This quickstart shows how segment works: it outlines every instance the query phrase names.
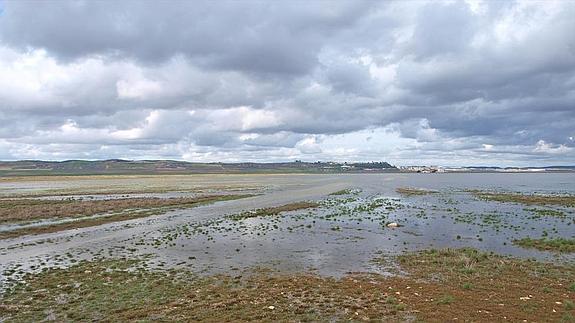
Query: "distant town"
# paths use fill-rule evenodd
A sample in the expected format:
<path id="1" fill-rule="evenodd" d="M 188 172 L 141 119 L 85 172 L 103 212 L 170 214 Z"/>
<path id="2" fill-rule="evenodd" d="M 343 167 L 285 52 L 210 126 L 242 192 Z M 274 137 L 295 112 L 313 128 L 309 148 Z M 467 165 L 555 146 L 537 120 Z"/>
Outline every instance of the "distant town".
<path id="1" fill-rule="evenodd" d="M 560 166 L 538 167 L 496 167 L 480 166 L 458 167 L 427 166 L 399 166 L 398 169 L 403 172 L 430 173 L 462 172 L 575 172 L 575 166 Z"/>

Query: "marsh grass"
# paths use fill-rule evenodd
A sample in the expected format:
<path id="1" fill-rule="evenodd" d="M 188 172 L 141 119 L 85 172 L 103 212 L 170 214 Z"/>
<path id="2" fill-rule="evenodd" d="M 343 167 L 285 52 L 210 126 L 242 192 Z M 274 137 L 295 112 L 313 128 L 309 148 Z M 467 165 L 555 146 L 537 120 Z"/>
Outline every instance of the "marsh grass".
<path id="1" fill-rule="evenodd" d="M 515 193 L 497 192 L 491 192 L 472 190 L 470 192 L 478 198 L 484 200 L 513 203 L 517 203 L 529 205 L 558 205 L 568 207 L 575 207 L 575 195 L 546 195 L 524 194 Z"/>
<path id="2" fill-rule="evenodd" d="M 338 190 L 340 191 L 333 192 L 328 195 L 333 196 L 347 195 L 352 193 L 353 191 L 350 189 L 344 189 L 342 190 Z"/>
<path id="3" fill-rule="evenodd" d="M 106 209 L 110 209 L 113 213 L 91 218 L 84 218 L 68 222 L 49 224 L 37 226 L 26 227 L 9 231 L 0 232 L 0 239 L 12 238 L 24 235 L 50 233 L 72 229 L 90 227 L 115 222 L 147 217 L 162 214 L 171 210 L 189 208 L 210 203 L 249 197 L 254 195 L 215 195 L 211 196 L 206 196 L 190 198 L 150 199 L 153 201 L 146 201 L 146 199 L 138 199 L 118 200 L 96 201 L 99 202 L 121 202 L 111 206 L 107 204 L 99 210 Z M 96 214 L 88 212 L 92 215 Z"/>
<path id="4" fill-rule="evenodd" d="M 526 248 L 533 248 L 539 250 L 546 251 L 550 251 L 564 253 L 571 253 L 575 252 L 575 239 L 557 238 L 543 238 L 539 239 L 525 238 L 520 239 L 512 241 L 516 245 Z"/>
<path id="5" fill-rule="evenodd" d="M 257 209 L 227 216 L 228 219 L 236 221 L 240 221 L 246 219 L 259 217 L 280 215 L 280 213 L 285 212 L 307 209 L 319 207 L 320 205 L 315 202 L 302 201 L 304 202 L 297 202 L 275 207 Z"/>
<path id="6" fill-rule="evenodd" d="M 565 302 L 575 296 L 568 288 L 575 276 L 575 266 L 562 266 L 510 258 L 484 253 L 471 249 L 447 249 L 443 250 L 429 250 L 402 255 L 398 259 L 402 269 L 408 275 L 392 277 L 373 274 L 352 274 L 339 279 L 303 273 L 287 274 L 255 269 L 236 276 L 225 275 L 199 276 L 184 270 L 171 270 L 157 271 L 142 269 L 138 261 L 116 260 L 99 260 L 91 262 L 81 262 L 67 269 L 52 269 L 39 274 L 26 276 L 23 282 L 7 291 L 0 300 L 0 319 L 9 322 L 30 322 L 51 319 L 57 321 L 276 321 L 407 321 L 449 321 L 456 317 L 472 321 L 500 321 L 505 317 L 511 321 L 557 321 L 574 316 L 573 303 Z M 473 282 L 473 291 L 460 289 L 462 282 Z M 554 303 L 563 299 L 563 306 L 559 307 Z M 526 300 L 520 299 L 528 295 L 533 296 Z M 550 287 L 548 292 L 541 291 L 545 287 Z M 465 273 L 463 269 L 471 269 L 471 273 Z"/>
<path id="7" fill-rule="evenodd" d="M 531 212 L 539 216 L 547 217 L 547 216 L 560 218 L 564 218 L 567 216 L 564 212 L 556 210 L 550 209 L 541 209 L 533 208 L 528 208 L 523 210 Z"/>
<path id="8" fill-rule="evenodd" d="M 44 219 L 81 217 L 133 209 L 145 209 L 167 207 L 184 207 L 197 205 L 199 203 L 243 197 L 247 197 L 249 195 L 206 195 L 197 197 L 161 198 L 130 198 L 120 199 L 98 200 L 92 201 L 68 199 L 63 200 L 11 199 L 0 199 L 0 223 L 13 223 L 26 222 Z"/>
<path id="9" fill-rule="evenodd" d="M 113 260 L 97 262 L 84 262 L 68 269 L 55 269 L 38 275 L 26 277 L 27 283 L 17 286 L 7 293 L 1 302 L 2 316 L 7 322 L 37 322 L 49 319 L 60 321 L 205 321 L 216 322 L 259 321 L 339 321 L 375 319 L 385 317 L 400 320 L 406 319 L 397 312 L 405 310 L 407 306 L 396 303 L 383 305 L 380 301 L 384 294 L 380 286 L 371 285 L 365 280 L 324 278 L 312 275 L 277 275 L 256 270 L 246 277 L 220 275 L 205 277 L 197 276 L 189 272 L 167 271 L 161 272 L 135 269 L 135 262 Z"/>
<path id="10" fill-rule="evenodd" d="M 437 193 L 437 191 L 415 188 L 401 187 L 396 189 L 396 192 L 403 195 L 408 196 L 419 196 L 433 194 Z"/>

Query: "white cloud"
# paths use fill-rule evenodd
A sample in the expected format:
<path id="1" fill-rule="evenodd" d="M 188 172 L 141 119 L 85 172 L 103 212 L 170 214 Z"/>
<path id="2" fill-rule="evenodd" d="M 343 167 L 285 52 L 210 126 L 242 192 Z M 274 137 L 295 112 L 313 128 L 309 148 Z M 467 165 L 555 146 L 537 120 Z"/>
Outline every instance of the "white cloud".
<path id="1" fill-rule="evenodd" d="M 548 154 L 564 154 L 575 151 L 572 147 L 568 147 L 562 144 L 558 145 L 553 145 L 555 144 L 548 143 L 543 140 L 539 140 L 535 146 L 533 150 L 534 152 Z"/>
<path id="2" fill-rule="evenodd" d="M 162 92 L 162 88 L 161 83 L 145 79 L 140 79 L 138 80 L 121 80 L 117 81 L 116 86 L 119 98 L 124 99 L 139 99 L 141 100 L 150 98 L 156 96 Z"/>
<path id="3" fill-rule="evenodd" d="M 181 158 L 195 160 L 291 160 L 295 159 L 388 160 L 403 163 L 559 164 L 572 163 L 575 146 L 573 139 L 575 66 L 574 3 L 563 1 L 519 1 L 510 3 L 468 0 L 437 3 L 407 1 L 390 3 L 347 1 L 328 4 L 312 2 L 296 6 L 288 2 L 255 4 L 247 13 L 245 4 L 137 2 L 84 2 L 79 6 L 70 2 L 5 2 L 0 19 L 0 158 Z"/>

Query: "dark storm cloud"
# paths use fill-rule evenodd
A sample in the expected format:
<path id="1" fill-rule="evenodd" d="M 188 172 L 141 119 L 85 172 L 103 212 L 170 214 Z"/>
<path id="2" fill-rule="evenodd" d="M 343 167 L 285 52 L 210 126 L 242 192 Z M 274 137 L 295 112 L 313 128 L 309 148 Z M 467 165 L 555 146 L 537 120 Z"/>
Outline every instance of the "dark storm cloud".
<path id="1" fill-rule="evenodd" d="M 5 43 L 22 48 L 33 47 L 46 49 L 61 59 L 75 59 L 96 54 L 134 58 L 147 62 L 162 62 L 177 54 L 185 55 L 201 66 L 217 69 L 241 70 L 258 73 L 299 74 L 307 72 L 317 62 L 317 53 L 329 36 L 351 25 L 369 10 L 370 3 L 362 1 L 301 3 L 290 2 L 278 3 L 256 2 L 249 4 L 233 1 L 164 2 L 142 1 L 54 1 L 31 2 L 23 1 L 6 4 L 6 13 L 0 23 L 1 37 Z"/>
<path id="2" fill-rule="evenodd" d="M 0 1 L 0 142 L 0 158 L 180 158 L 196 160 L 284 160 L 304 157 L 330 159 L 389 159 L 398 163 L 436 160 L 451 164 L 472 162 L 528 164 L 532 162 L 572 163 L 575 157 L 575 33 L 575 3 L 562 1 L 487 2 L 483 1 L 409 2 L 338 1 L 282 2 L 193 1 L 188 2 L 118 1 Z"/>

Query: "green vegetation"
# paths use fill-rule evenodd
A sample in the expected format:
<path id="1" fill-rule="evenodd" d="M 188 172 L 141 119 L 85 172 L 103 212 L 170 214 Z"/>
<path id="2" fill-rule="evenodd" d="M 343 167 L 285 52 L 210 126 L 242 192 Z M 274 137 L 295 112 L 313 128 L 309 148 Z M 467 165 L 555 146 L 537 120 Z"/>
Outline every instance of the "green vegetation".
<path id="1" fill-rule="evenodd" d="M 397 188 L 396 191 L 398 193 L 407 196 L 419 196 L 423 195 L 434 194 L 438 192 L 436 191 L 428 190 L 417 188 Z"/>
<path id="2" fill-rule="evenodd" d="M 394 304 L 381 304 L 380 299 L 384 294 L 383 287 L 369 284 L 366 279 L 357 280 L 346 278 L 339 280 L 309 275 L 275 275 L 257 271 L 245 277 L 218 276 L 200 277 L 188 272 L 174 271 L 157 272 L 139 269 L 133 261 L 118 261 L 83 262 L 69 269 L 56 269 L 34 276 L 26 277 L 27 284 L 19 285 L 7 293 L 0 303 L 5 322 L 37 322 L 45 320 L 68 321 L 209 321 L 213 322 L 234 321 L 342 321 L 362 319 L 379 319 L 386 317 L 401 320 L 406 319 L 396 309 Z"/>
<path id="3" fill-rule="evenodd" d="M 574 315 L 573 292 L 567 288 L 575 276 L 575 267 L 571 264 L 562 266 L 525 260 L 519 260 L 480 252 L 472 249 L 447 249 L 443 250 L 429 250 L 402 255 L 398 259 L 405 276 L 382 276 L 375 274 L 354 274 L 338 279 L 302 273 L 287 275 L 259 269 L 236 275 L 198 276 L 186 270 L 173 270 L 157 271 L 145 269 L 145 263 L 125 260 L 99 260 L 91 262 L 80 262 L 68 269 L 51 269 L 35 275 L 30 274 L 2 295 L 0 320 L 8 322 L 25 322 L 49 320 L 62 321 L 245 321 L 351 321 L 363 320 L 406 321 L 449 321 L 457 317 L 472 321 L 499 321 L 505 318 L 511 321 L 559 321 Z M 473 288 L 461 288 L 463 282 L 473 281 Z"/>
<path id="4" fill-rule="evenodd" d="M 467 290 L 471 290 L 473 287 L 474 286 L 470 283 L 464 283 L 462 286 L 463 289 Z"/>
<path id="5" fill-rule="evenodd" d="M 476 191 L 471 191 L 474 195 L 480 199 L 501 202 L 519 203 L 529 205 L 556 205 L 568 207 L 575 207 L 575 195 L 527 195 L 515 193 L 494 192 Z"/>
<path id="6" fill-rule="evenodd" d="M 548 238 L 535 239 L 527 238 L 515 240 L 514 239 L 513 243 L 519 246 L 526 248 L 532 248 L 545 251 L 550 251 L 567 253 L 571 253 L 575 252 L 575 239 L 556 238 L 552 239 Z"/>
<path id="7" fill-rule="evenodd" d="M 550 209 L 543 209 L 531 208 L 529 209 L 525 209 L 525 211 L 528 211 L 533 213 L 539 216 L 546 217 L 548 216 L 553 217 L 563 218 L 566 216 L 564 212 L 556 210 Z"/>
<path id="8" fill-rule="evenodd" d="M 452 295 L 443 295 L 437 300 L 437 304 L 443 305 L 447 305 L 452 303 L 456 300 L 455 299 Z"/>
<path id="9" fill-rule="evenodd" d="M 474 249 L 464 248 L 460 249 L 426 250 L 398 256 L 401 269 L 407 272 L 412 280 L 422 280 L 429 283 L 417 292 L 419 297 L 405 294 L 410 300 L 402 299 L 408 306 L 413 308 L 412 302 L 421 302 L 416 308 L 422 313 L 418 318 L 427 321 L 447 321 L 457 317 L 472 321 L 501 321 L 504 317 L 512 321 L 530 320 L 539 321 L 558 321 L 563 317 L 575 315 L 574 310 L 567 307 L 558 308 L 556 302 L 564 299 L 565 292 L 575 277 L 575 264 L 557 265 L 529 260 L 522 260 L 478 251 Z M 453 306 L 442 306 L 440 312 L 443 316 L 439 317 L 437 306 L 450 304 Z M 571 297 L 575 296 L 574 291 L 569 291 Z M 411 290 L 417 290 L 415 286 L 410 285 Z"/>
<path id="10" fill-rule="evenodd" d="M 549 263 L 545 263 L 528 260 L 521 260 L 489 253 L 481 252 L 475 249 L 467 248 L 461 249 L 425 250 L 417 253 L 398 256 L 399 264 L 410 272 L 419 274 L 419 276 L 432 276 L 441 281 L 459 282 L 459 286 L 472 281 L 474 287 L 478 287 L 482 280 L 488 280 L 497 279 L 497 277 L 504 277 L 508 274 L 523 272 L 528 275 L 537 275 L 544 272 L 547 275 L 565 278 L 575 278 L 575 266 L 569 266 L 567 270 L 563 273 L 557 271 L 557 267 Z M 571 282 L 564 283 L 568 286 Z"/>
<path id="11" fill-rule="evenodd" d="M 350 189 L 344 189 L 328 194 L 331 196 L 347 195 L 352 193 L 354 191 Z"/>
<path id="12" fill-rule="evenodd" d="M 315 202 L 295 202 L 297 203 L 292 203 L 281 206 L 276 207 L 264 208 L 244 212 L 228 216 L 227 218 L 236 221 L 240 221 L 245 219 L 266 216 L 274 216 L 284 212 L 313 208 L 319 207 L 319 204 Z"/>

